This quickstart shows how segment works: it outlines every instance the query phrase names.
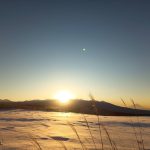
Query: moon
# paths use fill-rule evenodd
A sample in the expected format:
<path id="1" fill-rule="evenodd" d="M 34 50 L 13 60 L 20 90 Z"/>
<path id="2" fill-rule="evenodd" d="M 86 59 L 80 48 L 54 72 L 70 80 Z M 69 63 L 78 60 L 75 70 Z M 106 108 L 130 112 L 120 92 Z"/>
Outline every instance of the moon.
<path id="1" fill-rule="evenodd" d="M 81 50 L 86 51 L 86 49 L 84 48 Z"/>

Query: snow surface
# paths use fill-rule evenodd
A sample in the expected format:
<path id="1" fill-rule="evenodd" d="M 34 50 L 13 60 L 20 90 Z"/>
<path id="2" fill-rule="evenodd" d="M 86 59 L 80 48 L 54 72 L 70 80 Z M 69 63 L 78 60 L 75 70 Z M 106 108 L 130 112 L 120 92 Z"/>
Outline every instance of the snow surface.
<path id="1" fill-rule="evenodd" d="M 53 112 L 32 111 L 16 110 L 9 110 L 5 111 L 0 111 L 0 149 L 9 150 L 35 150 L 39 149 L 38 144 L 39 144 L 42 150 L 59 150 L 64 149 L 63 146 L 64 144 L 68 150 L 78 150 L 82 149 L 81 145 L 77 136 L 70 126 L 72 124 L 84 145 L 88 150 L 94 150 L 94 145 L 91 138 L 86 122 L 82 114 L 69 113 Z M 111 139 L 116 143 L 118 149 L 123 150 L 129 150 L 138 149 L 134 132 L 132 125 L 133 125 L 140 140 L 140 129 L 144 140 L 145 149 L 150 149 L 150 117 L 118 117 L 104 116 L 100 116 L 100 120 L 107 130 L 109 134 Z M 99 125 L 97 121 L 97 117 L 93 115 L 84 115 L 88 121 L 88 123 L 96 144 L 97 149 L 101 150 L 101 146 L 99 132 Z M 104 150 L 110 149 L 110 144 L 106 132 L 102 128 L 102 136 L 104 144 Z"/>

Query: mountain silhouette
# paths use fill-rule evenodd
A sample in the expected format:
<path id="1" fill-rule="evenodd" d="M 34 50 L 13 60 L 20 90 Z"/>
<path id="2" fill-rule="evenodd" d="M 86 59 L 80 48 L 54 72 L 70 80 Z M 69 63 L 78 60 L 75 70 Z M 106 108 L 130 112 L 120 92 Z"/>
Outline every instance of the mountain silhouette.
<path id="1" fill-rule="evenodd" d="M 62 104 L 59 102 L 55 100 L 37 100 L 21 101 L 13 102 L 15 101 L 5 100 L 0 100 L 0 110 L 16 109 L 35 110 L 47 111 L 66 112 L 73 112 L 77 113 L 94 114 L 102 115 L 119 116 L 136 116 L 134 115 L 143 116 L 150 116 L 150 112 L 149 110 L 145 110 L 129 108 L 119 106 L 103 101 L 81 100 L 77 99 L 79 100 L 72 100 L 67 104 Z"/>

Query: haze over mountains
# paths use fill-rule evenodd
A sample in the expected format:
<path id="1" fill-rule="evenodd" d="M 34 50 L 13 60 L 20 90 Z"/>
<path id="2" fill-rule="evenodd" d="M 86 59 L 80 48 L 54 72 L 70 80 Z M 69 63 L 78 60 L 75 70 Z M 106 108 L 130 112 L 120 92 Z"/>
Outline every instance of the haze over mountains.
<path id="1" fill-rule="evenodd" d="M 132 116 L 136 115 L 143 116 L 150 116 L 150 110 L 144 110 L 138 109 L 136 110 L 131 108 L 127 108 L 115 105 L 112 104 L 104 101 L 94 101 L 94 106 L 92 101 L 82 100 L 72 100 L 67 104 L 62 104 L 59 102 L 55 100 L 35 100 L 23 101 L 19 101 L 15 102 L 10 100 L 4 99 L 6 100 L 0 100 L 0 110 L 11 109 L 18 109 L 33 110 L 50 111 L 69 112 L 83 113 L 90 114 L 95 114 L 95 107 L 97 108 L 99 116 L 100 115 L 121 116 Z"/>

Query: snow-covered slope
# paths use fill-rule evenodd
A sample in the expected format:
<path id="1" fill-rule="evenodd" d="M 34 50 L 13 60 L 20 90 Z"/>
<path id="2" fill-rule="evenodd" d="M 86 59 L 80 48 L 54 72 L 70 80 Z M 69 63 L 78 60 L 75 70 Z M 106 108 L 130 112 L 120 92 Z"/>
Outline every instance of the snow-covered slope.
<path id="1" fill-rule="evenodd" d="M 6 150 L 34 150 L 38 149 L 36 142 L 38 142 L 43 150 L 63 150 L 62 144 L 65 144 L 68 150 L 78 150 L 82 149 L 81 145 L 75 133 L 72 129 L 69 124 L 73 125 L 81 139 L 84 144 L 88 150 L 94 150 L 94 145 L 91 138 L 86 122 L 82 114 L 69 113 L 53 112 L 31 111 L 15 110 L 7 111 L 0 111 L 0 148 Z M 130 125 L 133 125 L 140 140 L 139 131 L 139 123 L 136 117 L 111 117 L 101 116 L 100 118 L 101 122 L 106 128 L 111 138 L 116 144 L 118 149 L 123 150 L 132 150 L 133 148 L 137 149 L 137 145 L 133 129 Z M 99 129 L 96 115 L 85 115 L 90 127 L 97 149 L 101 149 L 100 139 L 99 134 Z M 142 133 L 144 141 L 145 149 L 150 149 L 150 144 L 149 140 L 150 134 L 150 117 L 140 117 L 140 126 Z M 102 134 L 104 146 L 105 150 L 110 149 L 110 145 L 106 134 L 104 130 L 102 130 Z M 132 119 L 133 124 L 130 124 Z"/>

